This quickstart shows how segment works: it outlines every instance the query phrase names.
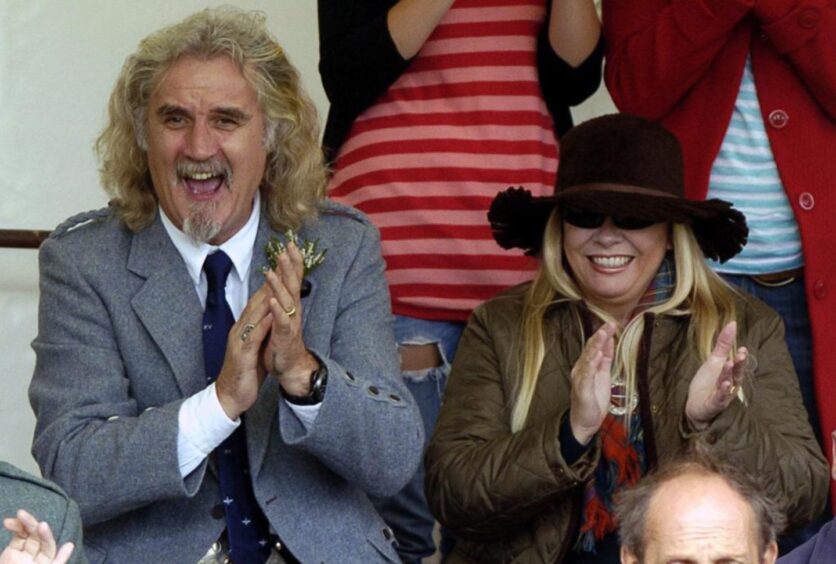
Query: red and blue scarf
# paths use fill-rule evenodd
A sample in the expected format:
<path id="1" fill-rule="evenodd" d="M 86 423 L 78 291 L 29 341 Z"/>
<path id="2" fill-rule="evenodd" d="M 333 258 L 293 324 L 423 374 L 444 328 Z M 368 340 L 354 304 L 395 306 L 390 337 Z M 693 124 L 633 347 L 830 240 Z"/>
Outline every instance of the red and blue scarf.
<path id="1" fill-rule="evenodd" d="M 618 530 L 614 515 L 614 501 L 615 493 L 638 482 L 647 471 L 647 463 L 640 415 L 638 409 L 633 409 L 630 421 L 630 432 L 628 436 L 625 416 L 607 415 L 599 431 L 602 447 L 601 457 L 592 478 L 585 486 L 580 531 L 575 551 L 595 553 L 596 544 L 609 534 Z M 671 258 L 666 257 L 633 313 L 634 317 L 649 308 L 670 299 L 675 283 L 675 272 Z"/>

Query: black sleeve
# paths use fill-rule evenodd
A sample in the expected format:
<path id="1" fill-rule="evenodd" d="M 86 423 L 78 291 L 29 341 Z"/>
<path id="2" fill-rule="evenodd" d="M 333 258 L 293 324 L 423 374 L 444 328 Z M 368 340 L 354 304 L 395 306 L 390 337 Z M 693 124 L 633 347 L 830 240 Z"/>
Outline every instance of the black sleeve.
<path id="1" fill-rule="evenodd" d="M 401 57 L 388 30 L 387 15 L 396 0 L 318 0 L 318 14 L 320 54 L 319 69 L 324 89 L 331 105 L 323 142 L 330 161 L 344 140 L 354 120 L 394 83 L 409 65 L 409 61 Z"/>
<path id="2" fill-rule="evenodd" d="M 553 118 L 558 136 L 562 136 L 572 125 L 569 107 L 579 104 L 595 93 L 601 83 L 604 42 L 602 33 L 594 50 L 578 67 L 573 67 L 558 56 L 550 44 L 548 36 L 548 16 L 538 37 L 537 54 L 537 63 L 541 90 L 547 107 Z"/>

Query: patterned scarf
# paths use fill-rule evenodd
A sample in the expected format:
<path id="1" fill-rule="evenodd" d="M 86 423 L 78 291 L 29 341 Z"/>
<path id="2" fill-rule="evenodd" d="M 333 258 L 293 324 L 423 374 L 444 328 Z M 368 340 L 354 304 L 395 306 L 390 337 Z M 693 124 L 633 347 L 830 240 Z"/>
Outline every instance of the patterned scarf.
<path id="1" fill-rule="evenodd" d="M 633 409 L 630 421 L 630 433 L 628 438 L 625 417 L 608 414 L 599 431 L 602 443 L 602 451 L 598 466 L 584 489 L 580 533 L 574 551 L 596 553 L 596 543 L 601 541 L 605 536 L 616 531 L 617 527 L 613 514 L 615 493 L 636 483 L 648 471 L 639 409 Z M 663 302 L 669 298 L 675 285 L 675 273 L 672 259 L 667 256 L 634 311 L 633 316 L 640 314 L 647 309 Z"/>

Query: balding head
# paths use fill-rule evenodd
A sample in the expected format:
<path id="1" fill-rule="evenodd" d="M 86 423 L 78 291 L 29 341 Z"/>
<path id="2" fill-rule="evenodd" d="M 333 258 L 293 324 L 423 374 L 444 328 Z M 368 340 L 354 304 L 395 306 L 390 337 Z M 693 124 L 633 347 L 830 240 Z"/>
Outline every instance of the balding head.
<path id="1" fill-rule="evenodd" d="M 622 563 L 661 564 L 671 562 L 686 562 L 690 564 L 738 563 L 753 564 L 773 564 L 777 556 L 776 534 L 784 520 L 771 502 L 764 497 L 748 478 L 735 471 L 704 460 L 690 460 L 670 467 L 646 479 L 621 497 L 618 510 L 622 541 Z"/>

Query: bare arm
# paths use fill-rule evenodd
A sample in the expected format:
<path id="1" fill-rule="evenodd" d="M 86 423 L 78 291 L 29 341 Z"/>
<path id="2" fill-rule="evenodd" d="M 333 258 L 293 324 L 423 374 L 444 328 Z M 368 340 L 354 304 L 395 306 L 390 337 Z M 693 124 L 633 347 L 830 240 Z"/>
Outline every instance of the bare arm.
<path id="1" fill-rule="evenodd" d="M 596 46 L 601 32 L 601 24 L 595 9 L 593 0 L 552 0 L 552 8 L 549 21 L 548 34 L 550 43 L 556 54 L 572 66 L 577 67 L 588 58 Z"/>
<path id="2" fill-rule="evenodd" d="M 387 16 L 387 22 L 390 34 L 401 56 L 406 59 L 414 57 L 420 50 L 425 42 L 449 8 L 453 5 L 453 0 L 401 0 L 390 9 Z"/>

